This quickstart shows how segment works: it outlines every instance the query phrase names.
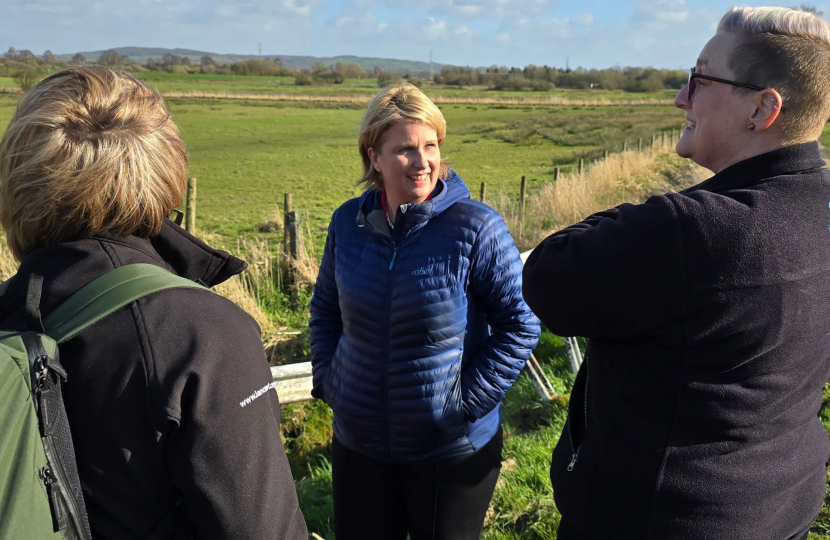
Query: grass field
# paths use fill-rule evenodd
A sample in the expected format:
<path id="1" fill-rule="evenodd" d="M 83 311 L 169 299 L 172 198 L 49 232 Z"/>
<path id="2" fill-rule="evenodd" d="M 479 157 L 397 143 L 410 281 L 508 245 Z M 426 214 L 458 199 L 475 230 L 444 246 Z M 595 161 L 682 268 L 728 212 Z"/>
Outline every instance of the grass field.
<path id="1" fill-rule="evenodd" d="M 351 107 L 288 106 L 279 103 L 226 100 L 190 100 L 171 100 L 171 109 L 190 151 L 190 174 L 198 179 L 198 230 L 220 236 L 223 243 L 254 234 L 259 223 L 276 212 L 285 192 L 292 192 L 295 206 L 312 228 L 318 230 L 326 225 L 333 208 L 362 191 L 354 185 L 362 170 L 357 150 L 357 132 L 363 109 Z M 635 147 L 640 139 L 650 144 L 652 134 L 664 129 L 680 128 L 683 115 L 672 107 L 533 107 L 515 108 L 451 105 L 442 108 L 448 123 L 448 135 L 442 153 L 465 180 L 477 198 L 481 182 L 486 182 L 490 197 L 502 190 L 513 197 L 518 195 L 521 176 L 527 176 L 530 195 L 552 179 L 555 165 L 564 173 L 572 169 L 579 157 L 596 158 L 605 150 L 620 151 L 624 142 Z M 0 133 L 4 130 L 17 96 L 0 94 Z"/>
<path id="2" fill-rule="evenodd" d="M 362 108 L 350 106 L 328 106 L 230 100 L 172 99 L 170 105 L 190 152 L 190 174 L 198 179 L 198 228 L 214 242 L 237 251 L 237 242 L 276 242 L 282 235 L 256 232 L 259 224 L 278 215 L 284 192 L 293 192 L 294 204 L 318 245 L 332 209 L 360 192 L 353 182 L 361 174 L 356 142 Z M 530 197 L 542 194 L 553 178 L 554 166 L 571 175 L 580 155 L 592 159 L 606 150 L 617 152 L 624 143 L 635 147 L 639 138 L 650 143 L 652 134 L 683 125 L 683 113 L 672 107 L 511 107 L 448 105 L 441 108 L 448 122 L 448 136 L 443 152 L 477 196 L 480 182 L 488 182 L 488 200 L 516 200 L 522 175 L 528 176 Z M 484 532 L 485 540 L 554 540 L 559 518 L 553 500 L 548 473 L 551 452 L 556 443 L 566 415 L 568 395 L 573 382 L 561 338 L 545 333 L 535 353 L 561 397 L 549 403 L 541 403 L 530 381 L 523 374 L 504 401 L 505 462 Z M 331 469 L 327 458 L 331 419 L 330 410 L 320 401 L 282 407 L 283 430 L 301 502 L 310 529 L 322 537 L 331 540 Z M 284 295 L 270 278 L 255 297 L 267 325 L 277 328 L 301 328 L 307 324 L 307 311 L 288 312 Z M 172 91 L 177 84 L 236 87 L 252 84 L 250 91 L 261 91 L 267 80 L 228 76 L 193 77 L 183 81 L 167 74 L 146 74 L 150 83 Z M 0 94 L 0 136 L 4 131 L 18 97 Z M 830 510 L 826 504 L 810 539 L 830 539 Z M 830 394 L 828 390 L 820 415 L 830 430 Z M 308 354 L 304 335 L 290 345 Z M 830 148 L 830 126 L 823 134 L 824 144 Z M 301 292 L 301 305 L 307 307 L 308 290 Z M 273 85 L 290 85 L 292 81 L 278 80 Z M 367 95 L 376 89 L 368 84 Z"/>
<path id="3" fill-rule="evenodd" d="M 294 77 L 269 77 L 213 74 L 180 74 L 161 72 L 142 72 L 135 75 L 163 93 L 172 92 L 226 94 L 300 94 L 321 96 L 334 95 L 363 96 L 367 98 L 378 89 L 377 79 L 348 79 L 342 84 L 303 86 L 294 85 Z M 427 84 L 422 87 L 430 97 L 478 99 L 483 98 L 543 98 L 552 96 L 578 100 L 606 100 L 610 101 L 629 100 L 638 101 L 661 100 L 667 103 L 674 98 L 676 91 L 672 90 L 646 93 L 628 93 L 620 91 L 556 89 L 542 92 L 528 91 L 489 91 L 486 86 L 460 87 Z M 0 87 L 16 87 L 15 81 L 8 77 L 0 77 Z"/>
<path id="4" fill-rule="evenodd" d="M 377 79 L 347 79 L 344 84 L 334 85 L 296 86 L 292 77 L 250 77 L 234 75 L 185 75 L 149 72 L 135 74 L 140 78 L 163 92 L 171 91 L 190 92 L 212 91 L 235 93 L 245 92 L 258 93 L 293 93 L 370 95 L 378 89 Z M 675 91 L 670 90 L 659 92 L 633 94 L 620 91 L 578 90 L 558 89 L 542 92 L 520 91 L 490 91 L 486 86 L 474 87 L 456 87 L 428 84 L 422 87 L 429 96 L 433 94 L 450 97 L 515 97 L 538 96 L 560 96 L 575 99 L 606 99 L 610 100 L 631 99 L 639 100 L 658 99 L 673 99 Z"/>

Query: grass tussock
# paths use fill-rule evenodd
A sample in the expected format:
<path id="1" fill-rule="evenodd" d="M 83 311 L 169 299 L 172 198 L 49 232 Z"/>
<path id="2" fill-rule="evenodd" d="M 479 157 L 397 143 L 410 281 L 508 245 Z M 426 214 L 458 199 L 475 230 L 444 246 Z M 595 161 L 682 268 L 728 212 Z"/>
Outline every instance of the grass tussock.
<path id="1" fill-rule="evenodd" d="M 7 245 L 5 235 L 0 235 L 0 283 L 9 279 L 17 272 L 19 265 L 12 255 Z"/>
<path id="2" fill-rule="evenodd" d="M 563 175 L 556 181 L 544 185 L 539 191 L 528 198 L 524 217 L 520 219 L 518 202 L 501 194 L 488 201 L 505 219 L 520 250 L 532 248 L 550 233 L 580 221 L 590 215 L 626 202 L 639 203 L 654 194 L 680 190 L 700 182 L 709 177 L 711 173 L 689 161 L 680 158 L 667 146 L 654 151 L 629 151 L 613 154 L 586 167 L 582 173 Z"/>

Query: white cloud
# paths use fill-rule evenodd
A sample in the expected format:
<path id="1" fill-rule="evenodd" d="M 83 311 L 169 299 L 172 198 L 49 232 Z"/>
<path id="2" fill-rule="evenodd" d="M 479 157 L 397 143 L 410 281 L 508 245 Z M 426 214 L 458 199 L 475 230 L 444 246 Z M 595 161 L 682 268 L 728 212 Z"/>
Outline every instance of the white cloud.
<path id="1" fill-rule="evenodd" d="M 305 16 L 309 15 L 311 11 L 311 4 L 298 5 L 297 0 L 283 0 L 282 4 L 289 12 L 294 13 L 298 15 Z"/>
<path id="2" fill-rule="evenodd" d="M 456 36 L 465 37 L 469 37 L 473 35 L 473 32 L 466 26 L 462 25 L 456 29 L 454 33 Z"/>
<path id="3" fill-rule="evenodd" d="M 506 32 L 503 32 L 496 35 L 496 38 L 499 42 L 504 43 L 510 42 L 511 40 L 510 34 Z"/>
<path id="4" fill-rule="evenodd" d="M 438 40 L 446 36 L 447 30 L 447 26 L 446 21 L 436 19 L 431 17 L 428 19 L 429 23 L 422 28 L 426 39 L 431 41 Z"/>
<path id="5" fill-rule="evenodd" d="M 686 21 L 689 15 L 689 8 L 684 0 L 648 0 L 637 3 L 634 19 L 639 19 L 647 21 L 652 21 L 660 23 L 678 23 Z"/>
<path id="6" fill-rule="evenodd" d="M 593 24 L 595 20 L 593 14 L 582 14 L 584 15 L 579 15 L 571 19 L 573 23 L 577 25 L 588 26 Z"/>

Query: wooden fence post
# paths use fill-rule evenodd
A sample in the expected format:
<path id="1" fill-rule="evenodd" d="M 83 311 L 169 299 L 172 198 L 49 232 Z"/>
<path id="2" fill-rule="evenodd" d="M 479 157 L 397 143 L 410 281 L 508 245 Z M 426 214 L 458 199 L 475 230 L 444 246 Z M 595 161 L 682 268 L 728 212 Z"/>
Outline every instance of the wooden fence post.
<path id="1" fill-rule="evenodd" d="M 578 164 L 578 174 L 580 174 L 581 175 L 583 171 L 583 158 L 580 158 Z"/>
<path id="2" fill-rule="evenodd" d="M 294 265 L 299 257 L 298 232 L 298 225 L 295 210 L 288 213 L 288 226 L 289 248 L 289 253 L 291 260 L 289 264 L 290 282 L 290 305 L 292 310 L 296 311 L 299 307 L 298 296 L 298 281 Z"/>
<path id="3" fill-rule="evenodd" d="M 642 138 L 638 138 L 638 151 L 642 151 Z"/>
<path id="4" fill-rule="evenodd" d="M 289 215 L 292 211 L 292 193 L 284 193 L 284 203 L 283 214 L 284 212 L 283 229 L 284 233 L 283 250 L 284 252 L 288 252 L 289 244 L 289 234 L 288 230 L 289 226 Z"/>
<path id="5" fill-rule="evenodd" d="M 186 217 L 185 228 L 190 234 L 195 234 L 196 214 L 196 203 L 197 181 L 196 177 L 188 177 L 187 182 L 186 205 Z"/>
<path id="6" fill-rule="evenodd" d="M 519 221 L 521 225 L 524 220 L 525 207 L 526 197 L 526 177 L 522 175 L 521 180 L 520 194 L 519 217 Z"/>
<path id="7" fill-rule="evenodd" d="M 628 150 L 627 145 L 627 141 L 624 141 L 623 146 L 623 152 L 626 152 Z"/>
<path id="8" fill-rule="evenodd" d="M 486 182 L 481 182 L 480 195 L 480 202 L 484 203 L 486 199 Z"/>
<path id="9" fill-rule="evenodd" d="M 555 167 L 554 170 L 554 181 L 557 181 L 559 177 L 559 171 L 560 171 L 559 167 Z"/>

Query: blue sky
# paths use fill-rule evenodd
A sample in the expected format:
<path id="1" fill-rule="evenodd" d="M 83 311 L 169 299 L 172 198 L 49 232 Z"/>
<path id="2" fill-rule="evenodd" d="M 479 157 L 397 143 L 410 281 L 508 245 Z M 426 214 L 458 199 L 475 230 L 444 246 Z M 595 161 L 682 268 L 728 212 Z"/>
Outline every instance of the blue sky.
<path id="1" fill-rule="evenodd" d="M 552 0 L 294 0 L 3 0 L 0 21 L 0 47 L 4 51 L 10 46 L 40 54 L 48 49 L 57 54 L 122 46 L 180 47 L 222 53 L 256 54 L 261 42 L 263 55 L 298 55 L 331 56 L 347 54 L 428 61 L 431 50 L 435 62 L 485 67 L 494 64 L 520 67 L 529 64 L 594 68 L 630 65 L 685 69 L 692 65 L 705 42 L 712 36 L 718 20 L 732 2 L 717 0 L 686 2 L 682 0 L 591 0 L 580 2 Z M 815 6 L 830 16 L 830 3 Z"/>

